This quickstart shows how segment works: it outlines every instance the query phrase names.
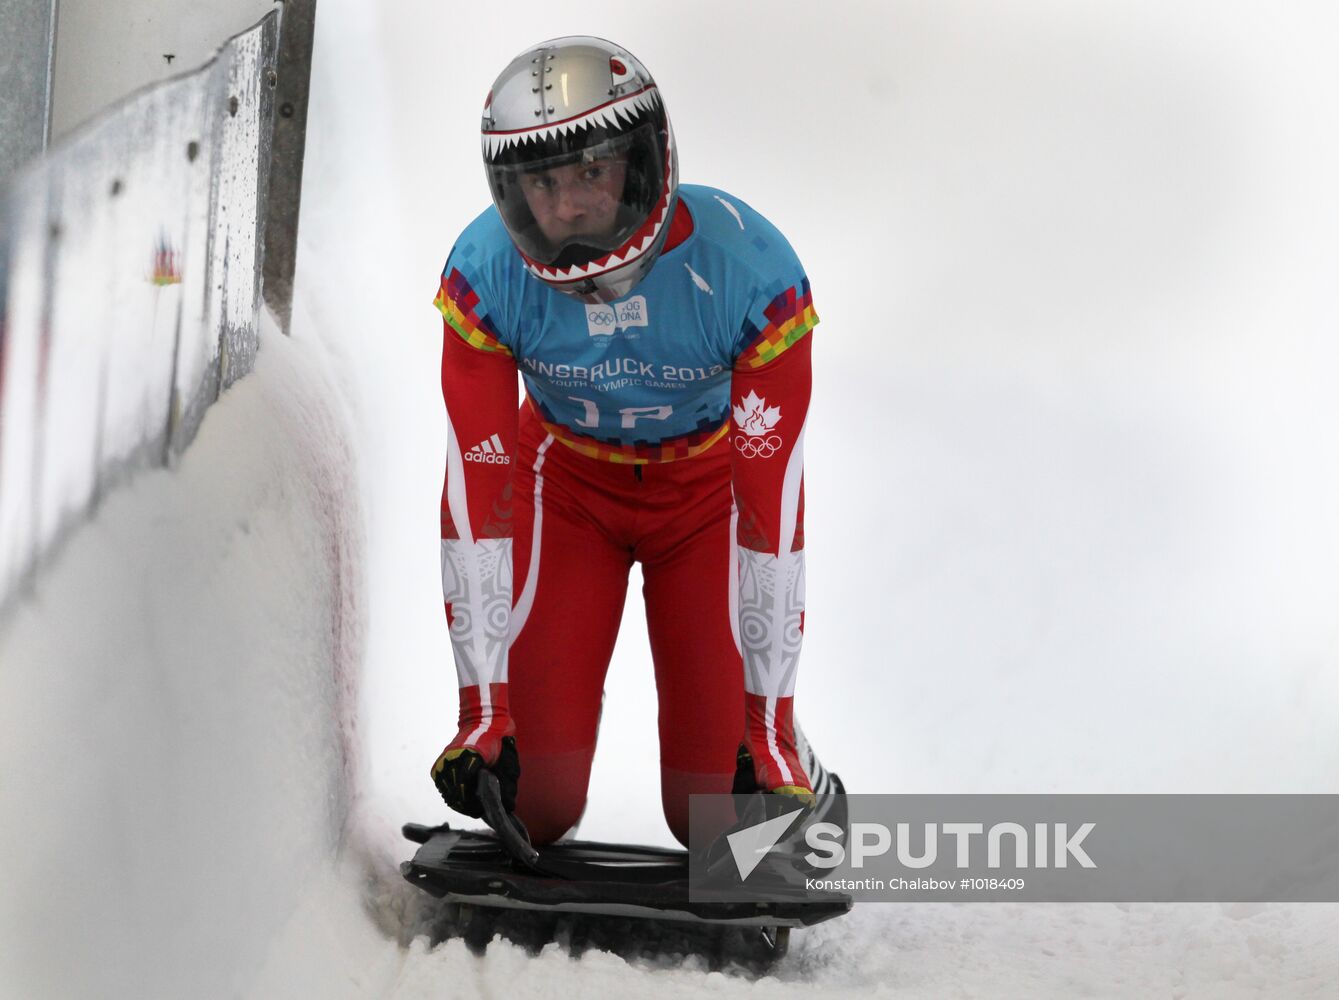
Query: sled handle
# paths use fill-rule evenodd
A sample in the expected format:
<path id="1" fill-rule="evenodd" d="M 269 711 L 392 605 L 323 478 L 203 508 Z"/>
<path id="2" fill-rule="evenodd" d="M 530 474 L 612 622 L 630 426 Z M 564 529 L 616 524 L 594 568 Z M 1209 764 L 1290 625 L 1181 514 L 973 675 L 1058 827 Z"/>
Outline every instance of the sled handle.
<path id="1" fill-rule="evenodd" d="M 530 841 L 527 830 L 521 821 L 503 806 L 498 778 L 490 770 L 482 769 L 479 775 L 477 788 L 486 823 L 497 833 L 500 841 L 510 856 L 528 868 L 540 872 L 539 854 Z"/>

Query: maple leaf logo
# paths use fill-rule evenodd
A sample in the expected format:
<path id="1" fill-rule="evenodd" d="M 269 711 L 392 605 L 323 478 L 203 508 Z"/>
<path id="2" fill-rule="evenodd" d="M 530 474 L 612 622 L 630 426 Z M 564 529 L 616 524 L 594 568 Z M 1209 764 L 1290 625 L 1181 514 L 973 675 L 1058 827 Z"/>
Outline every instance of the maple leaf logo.
<path id="1" fill-rule="evenodd" d="M 751 390 L 748 395 L 741 400 L 741 404 L 734 406 L 733 413 L 736 423 L 740 430 L 751 437 L 759 437 L 767 434 L 774 428 L 781 418 L 780 407 L 766 407 L 766 400 Z"/>

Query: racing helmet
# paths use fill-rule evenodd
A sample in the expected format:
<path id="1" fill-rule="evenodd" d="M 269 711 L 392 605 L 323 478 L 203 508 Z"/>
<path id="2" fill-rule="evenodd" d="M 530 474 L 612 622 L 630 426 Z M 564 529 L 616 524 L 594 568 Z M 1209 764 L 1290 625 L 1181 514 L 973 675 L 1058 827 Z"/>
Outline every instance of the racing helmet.
<path id="1" fill-rule="evenodd" d="M 598 38 L 574 35 L 543 42 L 518 55 L 496 79 L 485 103 L 482 121 L 482 152 L 491 193 L 505 227 L 530 273 L 555 289 L 590 302 L 608 302 L 626 295 L 651 268 L 665 244 L 677 198 L 677 156 L 670 125 L 658 88 L 642 62 L 618 45 Z"/>

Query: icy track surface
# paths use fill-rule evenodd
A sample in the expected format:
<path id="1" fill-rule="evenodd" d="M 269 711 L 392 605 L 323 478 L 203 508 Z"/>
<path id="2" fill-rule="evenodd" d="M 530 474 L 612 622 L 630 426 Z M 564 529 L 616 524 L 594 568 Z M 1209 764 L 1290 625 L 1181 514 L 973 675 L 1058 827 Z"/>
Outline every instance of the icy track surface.
<path id="1" fill-rule="evenodd" d="M 795 997 L 1333 997 L 1339 978 L 1339 905 L 872 905 L 793 938 L 789 959 L 762 981 L 630 937 L 626 947 L 571 956 L 555 945 L 534 956 L 499 940 L 479 959 L 456 940 L 428 947 L 437 906 L 398 879 L 401 822 L 445 819 L 425 772 L 455 724 L 455 682 L 442 621 L 436 536 L 444 441 L 437 381 L 440 323 L 429 303 L 452 238 L 486 203 L 474 132 L 487 81 L 524 43 L 581 29 L 623 40 L 656 70 L 676 126 L 685 178 L 735 191 L 787 231 L 809 271 L 822 317 L 806 483 L 809 610 L 799 696 L 807 732 L 852 788 L 895 792 L 1336 792 L 1339 772 L 1339 442 L 1337 129 L 1332 50 L 1339 16 L 1326 4 L 1183 3 L 843 4 L 816 22 L 812 4 L 678 4 L 673 19 L 595 1 L 578 24 L 552 6 L 518 1 L 507 13 L 413 0 L 390 8 L 323 0 L 318 30 L 293 339 L 266 330 L 256 372 L 220 400 L 176 470 L 147 472 L 111 494 L 0 630 L 0 996 L 22 998 Z M 584 837 L 666 843 L 655 780 L 654 696 L 635 580 L 611 673 Z"/>

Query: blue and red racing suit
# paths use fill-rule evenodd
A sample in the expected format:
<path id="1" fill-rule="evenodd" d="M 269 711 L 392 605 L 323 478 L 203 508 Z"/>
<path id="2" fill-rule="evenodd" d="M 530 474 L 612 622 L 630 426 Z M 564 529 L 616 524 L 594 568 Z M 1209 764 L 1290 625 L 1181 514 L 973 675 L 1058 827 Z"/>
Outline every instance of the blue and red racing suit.
<path id="1" fill-rule="evenodd" d="M 460 726 L 451 747 L 470 747 L 495 762 L 503 736 L 515 735 L 522 768 L 516 810 L 538 844 L 556 839 L 577 821 L 584 807 L 606 673 L 619 626 L 631 564 L 640 561 L 658 695 L 662 801 L 672 832 L 686 843 L 688 794 L 730 791 L 740 736 L 752 755 L 757 783 L 766 789 L 813 787 L 795 731 L 792 703 L 804 621 L 803 442 L 811 386 L 809 334 L 817 322 L 805 273 L 783 235 L 745 203 L 713 188 L 684 185 L 663 254 L 630 296 L 606 305 L 587 305 L 529 276 L 492 206 L 463 231 L 445 266 L 436 303 L 445 319 L 442 383 L 448 418 L 447 468 L 440 512 L 443 590 L 460 689 Z M 525 399 L 517 414 L 516 372 L 524 381 Z"/>

